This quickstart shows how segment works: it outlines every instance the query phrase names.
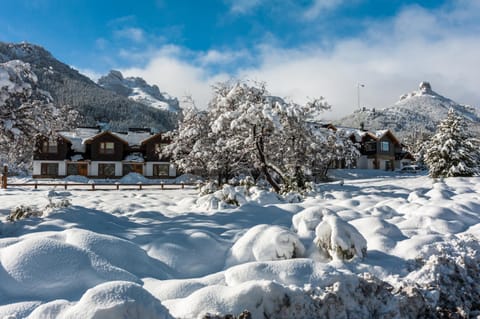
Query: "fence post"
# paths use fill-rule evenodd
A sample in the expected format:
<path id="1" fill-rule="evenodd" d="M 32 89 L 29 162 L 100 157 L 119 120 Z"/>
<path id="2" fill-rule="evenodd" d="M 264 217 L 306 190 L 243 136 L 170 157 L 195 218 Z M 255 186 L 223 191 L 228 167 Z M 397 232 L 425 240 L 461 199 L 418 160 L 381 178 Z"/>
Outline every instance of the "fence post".
<path id="1" fill-rule="evenodd" d="M 114 183 L 116 184 L 116 190 L 119 190 L 119 182 Z"/>
<path id="2" fill-rule="evenodd" d="M 185 183 L 183 182 L 181 182 L 181 188 L 184 189 L 185 185 Z"/>
<path id="3" fill-rule="evenodd" d="M 164 182 L 161 182 L 161 190 L 165 189 L 164 188 Z"/>
<path id="4" fill-rule="evenodd" d="M 34 189 L 37 190 L 38 188 L 38 182 L 39 181 L 35 180 L 34 185 Z"/>
<path id="5" fill-rule="evenodd" d="M 92 191 L 95 191 L 95 182 L 93 181 L 91 185 L 92 185 Z"/>
<path id="6" fill-rule="evenodd" d="M 8 186 L 7 185 L 8 168 L 8 165 L 6 164 L 4 164 L 3 169 L 3 173 L 1 179 L 2 189 L 7 189 Z"/>
<path id="7" fill-rule="evenodd" d="M 139 184 L 139 190 L 142 190 L 142 182 L 137 183 Z"/>
<path id="8" fill-rule="evenodd" d="M 64 189 L 67 190 L 67 181 L 65 181 L 64 184 Z"/>

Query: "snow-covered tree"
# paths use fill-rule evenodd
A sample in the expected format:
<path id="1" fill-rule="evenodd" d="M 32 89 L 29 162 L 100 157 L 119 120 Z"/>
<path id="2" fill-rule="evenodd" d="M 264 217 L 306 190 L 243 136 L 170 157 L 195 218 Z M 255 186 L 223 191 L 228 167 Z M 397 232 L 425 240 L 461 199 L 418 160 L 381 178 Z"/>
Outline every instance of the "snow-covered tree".
<path id="1" fill-rule="evenodd" d="M 402 142 L 406 145 L 407 149 L 414 157 L 417 164 L 424 165 L 425 163 L 425 154 L 428 147 L 429 140 L 430 140 L 433 134 L 425 131 L 420 131 L 417 130 L 405 135 Z"/>
<path id="2" fill-rule="evenodd" d="M 187 170 L 196 167 L 200 168 L 199 163 L 209 177 L 217 177 L 220 184 L 241 173 L 264 177 L 276 192 L 286 192 L 296 189 L 302 189 L 314 170 L 314 165 L 327 165 L 336 159 L 349 159 L 351 154 L 355 154 L 356 150 L 348 139 L 329 131 L 324 132 L 312 129 L 308 120 L 312 116 L 330 107 L 323 98 L 316 99 L 303 106 L 269 94 L 264 84 L 243 82 L 218 84 L 214 89 L 214 97 L 211 101 L 206 112 L 200 112 L 193 109 L 187 111 L 173 140 L 172 145 L 167 149 L 181 167 Z M 320 171 L 326 173 L 325 168 Z"/>
<path id="3" fill-rule="evenodd" d="M 480 155 L 478 139 L 473 138 L 469 131 L 464 118 L 458 115 L 451 109 L 448 113 L 447 118 L 440 122 L 437 128 L 437 132 L 429 141 L 425 156 L 425 161 L 429 168 L 431 177 L 473 176 L 479 172 L 479 165 Z"/>
<path id="4" fill-rule="evenodd" d="M 14 60 L 0 64 L 0 161 L 9 165 L 13 171 L 27 169 L 31 161 L 34 136 L 39 133 L 50 135 L 57 129 L 66 128 L 78 119 L 78 113 L 67 106 L 58 107 L 52 104 L 52 99 L 49 93 L 37 88 L 37 76 L 32 72 L 29 64 L 18 60 Z"/>
<path id="5" fill-rule="evenodd" d="M 257 170 L 261 173 L 276 192 L 281 190 L 280 184 L 295 182 L 303 184 L 303 173 L 309 168 L 311 161 L 303 155 L 311 153 L 312 142 L 313 138 L 305 120 L 312 114 L 320 112 L 330 106 L 322 99 L 317 99 L 302 106 L 292 102 L 288 102 L 281 98 L 270 95 L 266 89 L 265 84 L 256 83 L 252 85 L 245 82 L 239 82 L 232 84 L 226 83 L 219 85 L 216 89 L 214 98 L 210 104 L 210 111 L 212 115 L 211 124 L 212 132 L 226 139 L 229 150 L 235 150 L 247 155 L 245 161 L 249 168 Z"/>

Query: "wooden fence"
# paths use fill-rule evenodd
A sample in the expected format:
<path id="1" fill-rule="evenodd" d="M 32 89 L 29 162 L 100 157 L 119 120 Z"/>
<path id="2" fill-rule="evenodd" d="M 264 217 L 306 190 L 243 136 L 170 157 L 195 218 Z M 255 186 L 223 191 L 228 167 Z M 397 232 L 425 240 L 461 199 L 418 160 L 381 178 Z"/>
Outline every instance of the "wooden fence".
<path id="1" fill-rule="evenodd" d="M 97 183 L 93 181 L 89 183 L 61 182 L 41 182 L 37 181 L 26 183 L 8 183 L 8 168 L 5 164 L 1 178 L 1 188 L 6 189 L 9 187 L 32 187 L 37 190 L 40 187 L 58 187 L 66 189 L 74 189 L 89 190 L 93 191 L 98 190 L 109 190 L 132 189 L 142 190 L 145 189 L 162 189 L 160 190 L 169 189 L 185 189 L 185 186 L 195 186 L 195 184 L 189 183 L 183 183 L 178 184 L 168 183 L 141 183 L 143 182 L 135 183 Z"/>

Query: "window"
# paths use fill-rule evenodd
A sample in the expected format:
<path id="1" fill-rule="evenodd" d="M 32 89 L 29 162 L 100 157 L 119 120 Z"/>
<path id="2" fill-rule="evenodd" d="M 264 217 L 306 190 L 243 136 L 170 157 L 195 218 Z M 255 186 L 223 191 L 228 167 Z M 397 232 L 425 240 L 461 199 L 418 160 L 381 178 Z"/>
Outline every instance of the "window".
<path id="1" fill-rule="evenodd" d="M 368 151 L 376 151 L 376 142 L 367 142 L 365 145 L 365 150 Z"/>
<path id="2" fill-rule="evenodd" d="M 55 141 L 44 141 L 42 144 L 42 153 L 49 153 L 54 154 L 58 153 L 58 143 Z"/>
<path id="3" fill-rule="evenodd" d="M 114 177 L 115 175 L 115 164 L 111 163 L 109 164 L 98 164 L 98 176 L 105 177 Z"/>
<path id="4" fill-rule="evenodd" d="M 100 146 L 99 153 L 102 154 L 114 154 L 115 150 L 114 147 L 114 143 L 112 142 L 100 142 Z"/>
<path id="5" fill-rule="evenodd" d="M 143 164 L 123 164 L 123 175 L 126 175 L 133 172 L 134 173 L 135 173 L 143 174 Z"/>
<path id="6" fill-rule="evenodd" d="M 67 175 L 76 175 L 87 176 L 88 172 L 88 169 L 87 164 L 67 164 Z"/>
<path id="7" fill-rule="evenodd" d="M 169 169 L 170 165 L 168 164 L 153 164 L 153 176 L 157 177 L 168 176 L 169 176 Z"/>
<path id="8" fill-rule="evenodd" d="M 390 148 L 390 143 L 387 141 L 382 141 L 380 145 L 381 147 L 381 151 L 384 152 L 389 152 Z"/>
<path id="9" fill-rule="evenodd" d="M 41 166 L 41 175 L 48 176 L 58 176 L 58 163 L 42 163 Z"/>

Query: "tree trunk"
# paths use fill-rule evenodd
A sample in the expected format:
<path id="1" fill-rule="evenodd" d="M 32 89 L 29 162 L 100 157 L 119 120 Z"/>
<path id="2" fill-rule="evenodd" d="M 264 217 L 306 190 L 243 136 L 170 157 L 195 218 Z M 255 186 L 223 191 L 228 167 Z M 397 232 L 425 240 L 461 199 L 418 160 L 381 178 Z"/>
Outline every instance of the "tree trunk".
<path id="1" fill-rule="evenodd" d="M 280 193 L 280 186 L 275 181 L 269 172 L 267 163 L 264 152 L 264 147 L 263 136 L 259 135 L 261 136 L 255 138 L 256 142 L 256 146 L 260 162 L 261 162 L 261 170 L 265 176 L 265 177 L 267 181 L 272 187 L 276 193 Z M 254 129 L 254 134 L 256 133 L 255 130 L 255 126 Z"/>

